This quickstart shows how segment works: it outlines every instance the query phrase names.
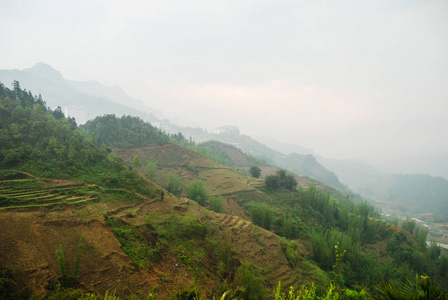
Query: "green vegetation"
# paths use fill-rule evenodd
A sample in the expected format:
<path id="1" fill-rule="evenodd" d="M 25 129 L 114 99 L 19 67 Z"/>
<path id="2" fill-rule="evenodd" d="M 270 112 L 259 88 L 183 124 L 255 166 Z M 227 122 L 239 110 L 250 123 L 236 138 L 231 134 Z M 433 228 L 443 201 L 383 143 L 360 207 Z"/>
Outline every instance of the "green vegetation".
<path id="1" fill-rule="evenodd" d="M 424 174 L 398 174 L 388 175 L 380 173 L 364 172 L 352 174 L 345 169 L 340 168 L 340 172 L 345 175 L 350 186 L 360 191 L 367 196 L 375 199 L 379 199 L 385 204 L 387 204 L 389 210 L 400 216 L 412 216 L 424 213 L 431 213 L 431 215 L 425 217 L 427 221 L 437 223 L 444 223 L 448 221 L 448 207 L 445 205 L 448 200 L 448 180 L 441 177 L 435 177 Z"/>
<path id="2" fill-rule="evenodd" d="M 162 259 L 163 245 L 155 241 L 151 247 L 146 241 L 143 232 L 147 231 L 151 232 L 152 228 L 147 226 L 142 226 L 139 228 L 132 227 L 124 225 L 120 219 L 110 218 L 106 218 L 106 222 L 112 229 L 113 233 L 121 244 L 124 252 L 140 267 L 148 267 L 153 262 Z"/>
<path id="3" fill-rule="evenodd" d="M 137 168 L 143 167 L 142 166 L 142 164 L 138 156 L 136 155 L 133 160 L 132 163 L 133 166 Z"/>
<path id="4" fill-rule="evenodd" d="M 102 192 L 97 185 L 85 185 L 69 183 L 63 186 L 56 187 L 42 183 L 40 179 L 14 179 L 12 180 L 3 180 L 0 189 L 0 210 L 4 209 L 23 208 L 48 207 L 56 207 L 64 205 L 68 205 L 73 206 L 101 200 L 102 198 Z M 0 171 L 0 176 L 4 172 Z M 17 174 L 23 174 L 19 172 Z"/>
<path id="5" fill-rule="evenodd" d="M 31 291 L 27 285 L 23 288 L 20 287 L 15 277 L 14 270 L 9 267 L 0 267 L 0 300 L 18 299 L 31 299 L 32 295 Z"/>
<path id="6" fill-rule="evenodd" d="M 220 196 L 214 196 L 209 199 L 210 204 L 210 210 L 211 210 L 218 213 L 223 213 L 225 210 L 223 198 Z"/>
<path id="7" fill-rule="evenodd" d="M 287 295 L 282 292 L 281 285 L 280 281 L 275 291 L 274 298 L 276 300 L 313 300 L 317 299 L 328 300 L 336 300 L 340 298 L 340 294 L 335 285 L 331 284 L 330 285 L 322 296 L 318 296 L 316 292 L 316 288 L 313 283 L 310 287 L 304 285 L 296 292 L 293 287 L 290 287 Z M 358 298 L 348 298 L 351 299 L 356 299 Z M 359 298 L 360 300 L 364 298 Z"/>
<path id="8" fill-rule="evenodd" d="M 355 204 L 340 193 L 322 184 L 298 187 L 294 175 L 282 170 L 265 178 L 265 186 L 260 186 L 261 182 L 214 163 L 200 155 L 174 144 L 169 144 L 169 136 L 137 118 L 108 115 L 89 122 L 83 129 L 88 138 L 58 109 L 52 111 L 46 108 L 43 100 L 21 90 L 18 83 L 12 91 L 0 85 L 0 214 L 20 221 L 21 213 L 34 209 L 32 222 L 41 222 L 35 217 L 43 215 L 41 225 L 59 218 L 73 218 L 73 223 L 113 232 L 114 244 L 118 239 L 123 252 L 112 257 L 120 262 L 124 252 L 135 264 L 132 270 L 121 269 L 131 275 L 144 270 L 145 276 L 155 276 L 148 282 L 160 282 L 160 286 L 172 287 L 180 284 L 170 295 L 177 299 L 221 297 L 225 292 L 230 298 L 249 299 L 268 299 L 270 290 L 276 299 L 365 299 L 380 295 L 396 299 L 407 298 L 409 290 L 417 297 L 447 297 L 436 282 L 447 283 L 448 261 L 436 243 L 426 245 L 427 231 L 421 228 L 411 218 L 402 222 L 402 230 L 380 220 L 378 212 L 367 202 Z M 74 288 L 83 280 L 79 273 L 82 244 L 80 240 L 76 256 L 69 260 L 60 245 L 56 252 L 60 275 L 58 284 L 53 286 L 48 299 L 116 299 L 131 295 L 127 293 L 88 293 Z M 9 271 L 5 271 L 0 278 L 0 290 L 6 295 L 17 295 L 18 285 Z M 170 192 L 163 201 L 145 201 L 156 193 L 152 183 L 133 169 L 156 181 Z M 109 256 L 95 248 L 88 258 L 108 263 Z M 177 134 L 170 138 L 199 151 L 194 143 Z M 282 291 L 278 281 L 300 285 L 297 290 Z M 115 149 L 116 153 L 124 153 L 128 166 L 106 146 L 141 149 Z M 416 273 L 427 274 L 432 279 L 418 278 L 416 282 L 410 281 Z M 219 161 L 221 147 L 207 153 Z M 211 214 L 206 208 L 221 213 L 226 209 L 233 215 Z M 54 181 L 35 178 L 33 176 L 64 179 L 67 181 Z M 200 205 L 174 197 L 183 194 Z M 225 209 L 223 196 L 230 201 Z M 157 193 L 163 195 L 164 190 L 158 187 Z M 75 206 L 95 202 L 92 206 Z"/>
<path id="9" fill-rule="evenodd" d="M 28 172 L 40 177 L 47 178 L 69 179 L 89 183 L 94 183 L 109 187 L 130 189 L 145 195 L 152 193 L 137 173 L 131 171 L 125 166 L 120 158 L 112 154 L 110 149 L 105 146 L 99 147 L 94 135 L 90 138 L 86 138 L 76 126 L 72 119 L 66 119 L 59 109 L 54 112 L 45 107 L 45 103 L 41 97 L 34 97 L 31 93 L 21 89 L 20 85 L 16 82 L 12 91 L 0 83 L 0 169 L 14 169 Z"/>
<path id="10" fill-rule="evenodd" d="M 197 145 L 191 138 L 188 140 L 183 136 L 181 132 L 176 133 L 178 134 L 172 134 L 171 137 L 172 141 L 182 146 L 190 149 L 195 151 L 208 158 L 220 164 L 225 165 L 229 165 L 229 158 L 223 153 L 219 149 L 211 147 L 206 147 L 207 143 L 204 143 Z"/>
<path id="11" fill-rule="evenodd" d="M 274 216 L 273 212 L 270 207 L 264 204 L 257 203 L 253 203 L 250 209 L 252 220 L 252 221 L 255 225 L 259 226 L 269 231 L 273 222 Z"/>
<path id="12" fill-rule="evenodd" d="M 57 261 L 60 273 L 58 281 L 61 286 L 65 288 L 75 287 L 79 282 L 79 276 L 80 278 L 79 270 L 82 258 L 82 250 L 84 245 L 82 244 L 83 236 L 82 236 L 79 241 L 77 248 L 76 256 L 73 261 L 71 261 L 65 257 L 63 249 L 61 243 L 56 251 Z"/>
<path id="13" fill-rule="evenodd" d="M 184 145 L 188 148 L 198 152 L 202 155 L 218 163 L 223 165 L 227 165 L 228 163 L 228 159 L 224 156 L 219 153 L 209 149 L 201 146 L 202 145 L 197 145 L 193 143 L 188 143 L 190 144 Z"/>
<path id="14" fill-rule="evenodd" d="M 144 173 L 147 178 L 153 180 L 156 178 L 157 170 L 157 163 L 148 160 L 145 162 L 144 169 Z"/>
<path id="15" fill-rule="evenodd" d="M 202 181 L 198 180 L 195 180 L 192 182 L 186 187 L 187 197 L 192 200 L 196 202 L 202 206 L 205 206 L 209 195 L 208 191 L 205 188 Z"/>
<path id="16" fill-rule="evenodd" d="M 448 299 L 448 291 L 444 290 L 435 280 L 426 276 L 420 276 L 416 275 L 415 280 L 408 280 L 405 282 L 401 282 L 397 283 L 391 282 L 385 283 L 378 286 L 378 289 L 385 298 L 386 299 L 396 300 L 415 299 Z"/>
<path id="17" fill-rule="evenodd" d="M 236 278 L 235 278 L 237 286 L 243 287 L 241 295 L 242 299 L 252 300 L 265 299 L 267 295 L 267 291 L 264 285 L 262 278 L 260 276 L 262 271 L 258 268 L 253 266 L 249 263 L 245 263 L 238 268 L 236 274 Z"/>
<path id="18" fill-rule="evenodd" d="M 251 166 L 249 170 L 249 173 L 252 177 L 256 178 L 260 178 L 261 176 L 261 169 L 257 166 Z"/>
<path id="19" fill-rule="evenodd" d="M 119 118 L 114 115 L 105 115 L 89 121 L 84 125 L 79 128 L 88 136 L 95 139 L 99 145 L 104 144 L 112 147 L 127 148 L 137 148 L 155 145 L 162 145 L 170 142 L 168 135 L 164 134 L 161 130 L 145 122 L 138 117 L 124 116 Z"/>
<path id="20" fill-rule="evenodd" d="M 293 174 L 287 174 L 286 170 L 281 169 L 281 170 L 276 171 L 278 172 L 274 175 L 267 175 L 265 178 L 265 186 L 267 190 L 272 190 L 277 189 L 281 187 L 291 190 L 297 187 L 297 182 L 295 179 Z"/>
<path id="21" fill-rule="evenodd" d="M 256 171 L 259 166 L 266 166 L 266 161 L 262 159 L 259 159 L 252 155 L 247 153 L 243 153 L 241 149 L 231 144 L 227 143 L 220 142 L 212 140 L 213 141 L 202 142 L 199 146 L 209 149 L 214 155 L 216 157 L 224 158 L 224 162 L 219 162 L 244 174 L 249 175 L 250 166 L 254 167 L 253 170 Z M 261 168 L 260 173 L 257 178 L 261 177 Z"/>
<path id="22" fill-rule="evenodd" d="M 232 253 L 232 244 L 229 237 L 227 236 L 216 244 L 215 249 L 216 257 L 217 255 L 218 264 L 216 268 L 216 272 L 217 276 L 220 280 L 223 280 L 229 277 L 230 269 L 230 264 Z"/>
<path id="23" fill-rule="evenodd" d="M 168 184 L 166 189 L 171 193 L 177 196 L 180 196 L 183 190 L 184 186 L 184 184 L 182 178 L 179 176 L 174 174 L 170 174 L 168 178 Z"/>
<path id="24" fill-rule="evenodd" d="M 404 280 L 417 273 L 429 275 L 440 280 L 445 281 L 446 266 L 442 267 L 443 258 L 439 257 L 440 251 L 435 243 L 427 248 L 425 241 L 425 231 L 412 226 L 412 221 L 405 222 L 406 231 L 397 231 L 390 225 L 373 217 L 379 217 L 377 213 L 370 204 L 364 202 L 357 205 L 345 199 L 331 199 L 328 192 L 318 190 L 313 185 L 305 189 L 301 188 L 290 191 L 283 189 L 268 190 L 268 194 L 263 197 L 258 193 L 247 191 L 238 194 L 238 198 L 245 210 L 251 213 L 253 223 L 264 228 L 270 229 L 279 235 L 291 239 L 307 239 L 311 241 L 312 251 L 311 258 L 324 270 L 329 274 L 333 273 L 337 258 L 334 248 L 337 244 L 340 252 L 346 252 L 343 260 L 339 264 L 340 273 L 336 283 L 346 288 L 364 287 L 371 291 L 387 279 L 394 280 Z M 283 242 L 283 249 L 291 264 L 295 261 L 295 248 L 291 242 Z M 376 251 L 375 247 L 382 244 L 381 248 Z"/>
<path id="25" fill-rule="evenodd" d="M 293 267 L 295 266 L 299 256 L 298 246 L 296 241 L 287 241 L 281 243 L 282 249 L 290 265 Z"/>

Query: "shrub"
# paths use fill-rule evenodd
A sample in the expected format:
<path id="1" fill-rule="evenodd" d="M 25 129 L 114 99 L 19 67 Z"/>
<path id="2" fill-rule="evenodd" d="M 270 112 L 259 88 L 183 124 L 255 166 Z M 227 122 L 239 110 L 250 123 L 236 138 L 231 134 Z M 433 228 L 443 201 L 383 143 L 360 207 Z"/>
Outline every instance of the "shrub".
<path id="1" fill-rule="evenodd" d="M 156 162 L 153 162 L 148 160 L 145 165 L 144 168 L 145 174 L 148 179 L 153 180 L 155 179 L 157 172 L 157 167 L 158 167 Z"/>
<path id="2" fill-rule="evenodd" d="M 286 297 L 285 293 L 281 292 L 281 283 L 280 281 L 275 291 L 274 298 L 276 300 L 297 300 L 301 299 L 306 300 L 312 300 L 316 299 L 316 288 L 313 283 L 310 289 L 306 286 L 302 286 L 302 288 L 296 293 L 293 287 L 291 286 L 289 290 L 288 294 Z"/>
<path id="3" fill-rule="evenodd" d="M 208 195 L 207 191 L 203 185 L 202 181 L 198 180 L 194 180 L 191 184 L 186 187 L 187 195 L 188 198 L 196 202 L 202 206 L 205 206 Z"/>
<path id="4" fill-rule="evenodd" d="M 218 260 L 219 262 L 216 271 L 218 278 L 222 280 L 223 279 L 227 277 L 229 270 L 229 266 L 231 258 L 232 247 L 232 243 L 230 237 L 226 237 L 220 242 L 218 244 L 215 248 L 215 252 Z"/>
<path id="5" fill-rule="evenodd" d="M 91 299 L 93 298 L 87 295 L 84 295 L 84 291 L 79 289 L 67 288 L 62 287 L 61 285 L 57 285 L 54 290 L 51 291 L 49 297 L 46 299 L 51 300 L 70 300 L 87 299 Z M 96 299 L 96 297 L 92 299 Z"/>
<path id="6" fill-rule="evenodd" d="M 78 284 L 79 278 L 79 269 L 81 261 L 82 255 L 82 249 L 84 245 L 82 244 L 83 236 L 81 236 L 77 248 L 77 252 L 74 261 L 70 261 L 65 258 L 61 243 L 56 251 L 57 262 L 60 270 L 60 276 L 58 280 L 60 284 L 63 288 L 67 288 L 74 287 Z"/>
<path id="7" fill-rule="evenodd" d="M 265 288 L 264 282 L 260 276 L 260 270 L 249 263 L 247 262 L 240 266 L 237 270 L 235 279 L 238 286 L 242 287 L 244 289 L 243 294 L 241 298 L 248 300 L 254 300 L 265 299 L 267 295 L 266 286 Z"/>
<path id="8" fill-rule="evenodd" d="M 215 212 L 220 213 L 224 212 L 224 202 L 222 198 L 223 197 L 217 196 L 210 198 L 210 209 Z"/>
<path id="9" fill-rule="evenodd" d="M 260 204 L 256 203 L 251 207 L 250 212 L 251 212 L 252 222 L 256 225 L 268 230 L 270 229 L 272 221 L 273 221 L 273 213 L 271 209 L 271 208 L 264 204 Z"/>
<path id="10" fill-rule="evenodd" d="M 135 167 L 139 168 L 143 166 L 142 165 L 138 156 L 137 155 L 133 158 L 132 162 L 132 165 Z"/>
<path id="11" fill-rule="evenodd" d="M 380 284 L 377 288 L 386 299 L 447 299 L 448 295 L 448 292 L 444 290 L 435 280 L 426 276 L 422 276 L 419 278 L 417 274 L 414 282 L 409 280 L 405 284 L 404 282 L 396 283 L 391 282 Z"/>
<path id="12" fill-rule="evenodd" d="M 3 267 L 5 268 L 0 268 L 0 300 L 7 299 L 31 299 L 32 294 L 30 288 L 27 286 L 21 290 L 15 279 L 14 273 L 12 269 L 8 267 Z"/>
<path id="13" fill-rule="evenodd" d="M 299 253 L 297 243 L 294 241 L 285 241 L 287 242 L 282 242 L 281 245 L 283 251 L 291 267 L 294 267 L 296 262 L 299 257 Z"/>
<path id="14" fill-rule="evenodd" d="M 297 186 L 297 182 L 294 177 L 294 175 L 289 173 L 286 170 L 282 169 L 277 171 L 278 172 L 274 175 L 269 175 L 265 177 L 265 186 L 267 190 L 274 190 L 281 187 L 291 190 L 295 189 Z"/>
<path id="15" fill-rule="evenodd" d="M 285 237 L 289 239 L 295 239 L 299 237 L 300 232 L 301 222 L 300 218 L 296 216 L 297 217 L 283 215 L 276 220 L 275 227 L 275 232 L 279 235 Z"/>
<path id="16" fill-rule="evenodd" d="M 276 189 L 280 187 L 280 180 L 278 176 L 274 175 L 267 175 L 265 178 L 265 186 L 267 190 L 272 190 Z"/>
<path id="17" fill-rule="evenodd" d="M 260 178 L 261 176 L 261 169 L 257 166 L 253 165 L 255 166 L 251 166 L 249 170 L 250 175 L 255 178 Z"/>
<path id="18" fill-rule="evenodd" d="M 144 225 L 139 227 L 127 226 L 118 218 L 106 218 L 106 222 L 111 228 L 114 235 L 120 243 L 124 252 L 128 255 L 131 260 L 141 267 L 147 267 L 150 263 L 161 259 L 163 250 L 163 245 L 157 241 L 153 248 L 146 240 L 144 236 L 152 235 L 152 230 L 150 226 Z"/>
<path id="19" fill-rule="evenodd" d="M 182 179 L 180 176 L 174 174 L 170 174 L 168 178 L 168 183 L 167 190 L 171 193 L 177 196 L 180 196 L 182 192 L 183 188 L 183 184 Z"/>

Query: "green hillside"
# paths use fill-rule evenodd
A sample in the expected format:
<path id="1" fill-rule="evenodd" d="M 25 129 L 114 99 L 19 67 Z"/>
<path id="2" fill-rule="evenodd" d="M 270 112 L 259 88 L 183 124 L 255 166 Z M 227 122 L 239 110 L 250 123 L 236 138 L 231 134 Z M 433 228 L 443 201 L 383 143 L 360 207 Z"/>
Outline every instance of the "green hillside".
<path id="1" fill-rule="evenodd" d="M 172 133 L 182 132 L 186 136 L 192 137 L 194 140 L 202 142 L 217 141 L 236 146 L 245 153 L 257 158 L 265 161 L 269 164 L 277 167 L 284 168 L 296 174 L 313 178 L 333 187 L 340 189 L 346 188 L 339 180 L 335 174 L 327 169 L 321 164 L 311 155 L 306 155 L 294 153 L 287 155 L 274 150 L 246 135 L 231 133 L 226 133 L 214 134 L 206 132 L 200 128 L 180 127 L 168 122 L 164 126 L 168 128 L 167 130 Z"/>
<path id="2" fill-rule="evenodd" d="M 208 141 L 198 144 L 202 147 L 209 149 L 214 153 L 221 156 L 225 158 L 225 164 L 233 169 L 249 172 L 250 167 L 255 165 L 267 170 L 270 169 L 272 173 L 273 168 L 270 166 L 263 160 L 247 154 L 242 151 L 235 146 L 221 142 L 217 141 Z"/>
<path id="3" fill-rule="evenodd" d="M 177 174 L 186 185 L 195 180 L 200 180 L 211 194 L 224 197 L 227 213 L 237 214 L 242 218 L 250 219 L 253 223 L 288 239 L 301 240 L 303 244 L 311 243 L 312 257 L 323 270 L 331 271 L 335 261 L 331 250 L 339 242 L 341 249 L 347 250 L 344 279 L 344 283 L 351 288 L 358 285 L 372 287 L 389 277 L 404 279 L 409 274 L 434 272 L 431 259 L 422 259 L 428 263 L 421 265 L 418 260 L 429 255 L 425 242 L 426 232 L 412 229 L 409 233 L 399 232 L 394 233 L 395 227 L 371 217 L 379 218 L 379 214 L 367 202 L 356 205 L 337 192 L 317 189 L 313 186 L 290 191 L 281 188 L 273 190 L 266 189 L 260 181 L 250 184 L 247 177 L 203 157 L 197 152 L 175 145 L 163 145 L 165 146 L 121 149 L 114 150 L 130 165 L 136 156 L 141 161 L 149 161 L 157 163 L 157 173 L 154 179 L 158 184 L 168 187 L 170 174 Z M 238 157 L 239 161 L 244 161 L 231 146 L 226 146 L 210 142 L 202 145 L 217 151 L 219 146 L 231 163 L 233 158 Z M 395 238 L 409 241 L 409 248 L 394 248 L 388 246 Z M 401 253 L 413 249 L 410 255 Z M 405 266 L 396 267 L 405 262 L 409 265 Z M 419 237 L 419 242 L 413 241 Z M 418 267 L 410 267 L 418 264 Z M 238 209 L 234 208 L 237 203 Z M 183 195 L 187 195 L 186 190 Z"/>
<path id="4" fill-rule="evenodd" d="M 72 120 L 66 119 L 60 109 L 52 111 L 48 109 L 41 98 L 35 98 L 31 93 L 21 89 L 17 81 L 14 89 L 10 90 L 0 83 L 0 95 L 1 99 L 0 114 L 0 168 L 5 169 L 15 169 L 31 173 L 37 176 L 46 178 L 71 179 L 86 183 L 96 183 L 109 187 L 132 189 L 143 194 L 151 194 L 151 190 L 146 187 L 143 179 L 126 167 L 120 158 L 111 153 L 110 148 L 98 146 L 96 138 L 86 138 L 76 126 Z"/>
<path id="5" fill-rule="evenodd" d="M 295 187 L 294 175 L 281 170 L 269 176 L 280 184 L 269 185 L 267 180 L 252 178 L 206 157 L 199 152 L 175 143 L 175 139 L 137 118 L 107 115 L 88 122 L 81 131 L 58 110 L 50 111 L 42 100 L 21 89 L 18 83 L 12 91 L 0 84 L 0 147 L 0 295 L 14 299 L 45 298 L 54 299 L 213 299 L 226 294 L 228 299 L 284 299 L 276 289 L 280 281 L 284 291 L 292 286 L 313 298 L 319 296 L 328 299 L 354 299 L 381 298 L 378 286 L 391 280 L 401 281 L 414 280 L 416 274 L 431 276 L 420 282 L 447 284 L 448 259 L 440 254 L 441 248 L 434 244 L 426 246 L 426 232 L 410 221 L 399 228 L 378 219 L 378 213 L 366 202 L 357 205 L 327 185 L 301 184 Z"/>

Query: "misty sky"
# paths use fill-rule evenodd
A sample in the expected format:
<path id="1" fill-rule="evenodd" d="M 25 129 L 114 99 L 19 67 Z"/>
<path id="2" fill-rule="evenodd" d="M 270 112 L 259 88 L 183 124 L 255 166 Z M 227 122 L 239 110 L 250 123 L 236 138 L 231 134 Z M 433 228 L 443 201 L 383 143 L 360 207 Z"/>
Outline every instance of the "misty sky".
<path id="1" fill-rule="evenodd" d="M 237 125 L 243 133 L 256 137 L 271 136 L 281 141 L 303 145 L 326 157 L 363 159 L 383 170 L 395 172 L 428 173 L 435 175 L 448 174 L 448 1 L 420 1 L 416 0 L 372 1 L 349 0 L 345 1 L 288 1 L 284 0 L 192 1 L 12 1 L 0 0 L 0 69 L 26 69 L 39 62 L 46 62 L 70 80 L 96 80 L 106 85 L 119 85 L 132 96 L 143 100 L 150 106 L 160 110 L 175 123 L 212 128 L 226 124 Z"/>

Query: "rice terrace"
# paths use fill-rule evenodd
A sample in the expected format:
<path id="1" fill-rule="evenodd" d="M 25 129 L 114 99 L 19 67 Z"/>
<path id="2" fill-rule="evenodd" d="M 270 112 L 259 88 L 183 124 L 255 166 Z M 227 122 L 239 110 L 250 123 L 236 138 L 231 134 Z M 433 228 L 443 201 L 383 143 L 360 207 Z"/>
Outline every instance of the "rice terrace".
<path id="1" fill-rule="evenodd" d="M 1 180 L 0 184 L 0 210 L 11 209 L 38 208 L 41 207 L 56 207 L 66 205 L 79 205 L 87 203 L 91 201 L 96 201 L 101 193 L 100 188 L 95 185 L 87 185 L 68 181 L 54 180 L 45 180 L 33 178 L 24 178 L 20 179 Z"/>

